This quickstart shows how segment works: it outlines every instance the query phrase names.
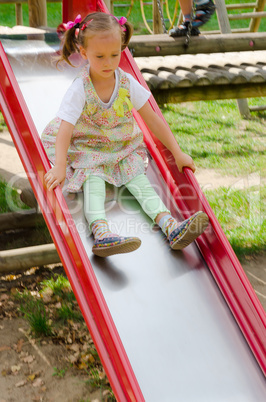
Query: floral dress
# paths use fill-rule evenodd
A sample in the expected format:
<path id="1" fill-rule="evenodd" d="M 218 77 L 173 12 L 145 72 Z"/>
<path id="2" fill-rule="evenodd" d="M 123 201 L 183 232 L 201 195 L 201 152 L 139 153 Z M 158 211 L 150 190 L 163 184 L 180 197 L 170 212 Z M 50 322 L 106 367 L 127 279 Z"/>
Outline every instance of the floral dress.
<path id="1" fill-rule="evenodd" d="M 130 101 L 130 83 L 128 78 L 124 72 L 119 68 L 119 78 L 118 93 L 111 107 L 107 109 L 103 107 L 92 83 L 92 82 L 85 66 L 78 76 L 82 78 L 85 91 L 85 104 L 82 112 L 74 128 L 70 144 L 67 155 L 67 178 L 69 181 L 67 189 L 68 192 L 77 192 L 81 190 L 83 184 L 91 174 L 101 177 L 104 180 L 118 187 L 128 182 L 138 175 L 143 174 L 145 163 L 147 157 L 143 140 L 143 135 L 134 118 L 132 112 L 133 105 Z M 42 135 L 42 142 L 50 161 L 55 165 L 55 145 L 56 137 L 61 121 L 60 117 L 55 117 L 46 127 Z"/>

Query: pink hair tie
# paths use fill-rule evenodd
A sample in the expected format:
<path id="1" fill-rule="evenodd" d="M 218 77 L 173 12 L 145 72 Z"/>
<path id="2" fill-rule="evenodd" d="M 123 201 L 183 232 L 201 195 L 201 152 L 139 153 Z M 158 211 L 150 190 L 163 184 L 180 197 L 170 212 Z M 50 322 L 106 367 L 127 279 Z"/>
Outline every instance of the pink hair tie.
<path id="1" fill-rule="evenodd" d="M 80 13 L 75 19 L 73 23 L 73 21 L 69 21 L 65 24 L 64 25 L 66 30 L 68 30 L 72 28 L 77 25 L 76 29 L 77 28 L 80 26 L 78 26 L 82 19 Z"/>
<path id="2" fill-rule="evenodd" d="M 82 31 L 86 29 L 84 28 L 88 28 L 86 27 L 94 20 L 92 19 L 88 21 L 82 25 L 81 29 Z"/>
<path id="3" fill-rule="evenodd" d="M 127 22 L 127 18 L 125 17 L 121 17 L 119 20 L 117 17 L 113 16 L 120 25 L 124 32 L 127 29 L 122 26 Z"/>

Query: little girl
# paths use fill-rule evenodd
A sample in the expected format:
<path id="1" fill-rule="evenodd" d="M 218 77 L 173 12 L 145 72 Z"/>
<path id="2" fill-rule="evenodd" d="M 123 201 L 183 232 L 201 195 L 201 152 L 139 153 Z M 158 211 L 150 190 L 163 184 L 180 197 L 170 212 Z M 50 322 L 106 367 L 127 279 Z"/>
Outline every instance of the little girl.
<path id="1" fill-rule="evenodd" d="M 122 52 L 126 47 L 132 35 L 132 27 L 123 16 L 120 20 L 111 15 L 98 12 L 89 15 L 82 21 L 80 16 L 65 25 L 64 41 L 60 61 L 65 61 L 71 65 L 70 56 L 77 51 L 88 62 L 71 85 L 62 101 L 57 117 L 48 124 L 42 136 L 42 141 L 49 158 L 55 166 L 45 174 L 44 178 L 48 191 L 63 185 L 66 177 L 69 181 L 67 191 L 77 192 L 83 189 L 84 195 L 84 213 L 94 237 L 93 253 L 102 257 L 134 251 L 140 246 L 141 242 L 138 237 L 122 237 L 111 232 L 108 226 L 104 208 L 105 198 L 105 182 L 110 183 L 117 187 L 124 185 L 133 194 L 149 217 L 160 226 L 170 243 L 170 247 L 175 250 L 184 248 L 198 237 L 208 225 L 208 217 L 201 210 L 180 224 L 174 219 L 153 188 L 146 177 L 144 163 L 146 156 L 142 133 L 135 121 L 132 112 L 132 108 L 136 109 L 149 128 L 172 153 L 180 172 L 186 166 L 196 171 L 192 158 L 181 151 L 169 128 L 159 116 L 154 112 L 149 103 L 150 92 L 143 87 L 129 74 L 118 68 Z"/>

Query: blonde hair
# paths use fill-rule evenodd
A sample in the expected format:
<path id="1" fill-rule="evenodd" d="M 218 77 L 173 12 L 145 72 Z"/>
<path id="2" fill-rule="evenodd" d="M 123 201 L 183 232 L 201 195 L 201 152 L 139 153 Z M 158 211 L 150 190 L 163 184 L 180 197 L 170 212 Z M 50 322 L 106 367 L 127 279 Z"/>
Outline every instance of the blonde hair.
<path id="1" fill-rule="evenodd" d="M 127 21 L 121 26 L 117 18 L 109 14 L 101 12 L 96 12 L 88 15 L 79 23 L 75 25 L 64 33 L 63 39 L 63 43 L 60 56 L 57 61 L 57 64 L 64 61 L 73 66 L 69 59 L 70 56 L 74 53 L 80 53 L 79 46 L 86 48 L 89 38 L 100 32 L 108 31 L 112 29 L 120 29 L 121 33 L 121 37 L 122 41 L 121 50 L 124 50 L 127 46 L 133 33 L 133 28 L 131 24 Z"/>

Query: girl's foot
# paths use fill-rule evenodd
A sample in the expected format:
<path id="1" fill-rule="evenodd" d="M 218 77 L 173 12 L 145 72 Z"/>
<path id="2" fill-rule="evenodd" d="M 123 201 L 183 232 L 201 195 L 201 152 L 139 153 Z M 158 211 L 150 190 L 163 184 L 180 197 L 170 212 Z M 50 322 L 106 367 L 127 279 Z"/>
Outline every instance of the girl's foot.
<path id="1" fill-rule="evenodd" d="M 170 246 L 173 250 L 180 250 L 186 247 L 204 232 L 208 225 L 209 221 L 208 216 L 204 212 L 200 211 L 184 221 L 175 229 L 171 232 L 168 238 Z"/>
<path id="2" fill-rule="evenodd" d="M 139 248 L 141 244 L 141 240 L 136 237 L 124 237 L 117 236 L 105 238 L 101 240 L 96 239 L 92 248 L 92 252 L 96 255 L 100 257 L 107 257 L 116 254 L 124 253 L 128 253 L 134 251 Z"/>
<path id="3" fill-rule="evenodd" d="M 139 248 L 141 244 L 141 240 L 136 237 L 121 237 L 117 234 L 112 233 L 109 229 L 107 221 L 103 219 L 99 219 L 92 223 L 91 227 L 95 240 L 94 244 L 92 248 L 92 252 L 96 255 L 100 257 L 107 257 L 116 254 L 124 253 L 128 253 L 134 251 Z"/>

